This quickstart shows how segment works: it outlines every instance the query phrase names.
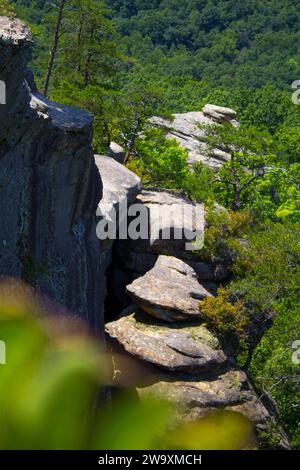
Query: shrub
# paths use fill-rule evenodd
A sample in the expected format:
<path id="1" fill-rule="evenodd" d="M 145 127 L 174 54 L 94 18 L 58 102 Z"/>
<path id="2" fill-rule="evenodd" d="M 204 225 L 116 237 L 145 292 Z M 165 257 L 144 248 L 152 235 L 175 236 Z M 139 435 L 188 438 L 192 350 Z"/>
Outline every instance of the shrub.
<path id="1" fill-rule="evenodd" d="M 236 347 L 243 344 L 246 333 L 246 328 L 249 322 L 247 311 L 242 301 L 236 299 L 233 301 L 228 292 L 223 288 L 219 288 L 217 297 L 208 297 L 200 302 L 199 307 L 202 316 L 223 343 L 226 343 L 231 340 Z"/>

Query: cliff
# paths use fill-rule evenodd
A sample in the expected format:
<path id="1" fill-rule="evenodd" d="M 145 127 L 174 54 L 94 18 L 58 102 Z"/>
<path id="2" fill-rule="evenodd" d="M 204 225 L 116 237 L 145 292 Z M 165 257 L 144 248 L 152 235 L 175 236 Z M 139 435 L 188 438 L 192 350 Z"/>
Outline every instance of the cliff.
<path id="1" fill-rule="evenodd" d="M 6 103 L 0 105 L 0 212 L 1 216 L 0 235 L 0 275 L 18 277 L 29 281 L 42 292 L 72 312 L 88 320 L 95 326 L 103 330 L 103 305 L 105 293 L 105 282 L 100 243 L 96 235 L 96 210 L 102 194 L 102 182 L 94 160 L 91 144 L 92 134 L 92 116 L 88 113 L 54 103 L 31 91 L 25 78 L 28 74 L 26 67 L 31 55 L 32 38 L 30 32 L 19 20 L 0 17 L 0 80 L 6 84 Z"/>

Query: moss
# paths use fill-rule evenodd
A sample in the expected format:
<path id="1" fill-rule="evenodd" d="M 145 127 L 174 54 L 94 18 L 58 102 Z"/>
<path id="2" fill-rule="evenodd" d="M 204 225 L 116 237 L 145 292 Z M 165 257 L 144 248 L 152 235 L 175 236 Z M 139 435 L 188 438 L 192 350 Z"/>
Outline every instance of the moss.
<path id="1" fill-rule="evenodd" d="M 205 344 L 215 349 L 219 348 L 219 342 L 217 338 L 208 330 L 206 324 L 197 325 L 193 325 L 184 323 L 165 323 L 157 321 L 149 316 L 143 312 L 139 312 L 133 314 L 126 317 L 127 322 L 135 323 L 136 328 L 141 331 L 152 333 L 168 331 L 172 329 L 179 330 L 183 330 L 187 333 L 189 333 L 194 340 Z"/>

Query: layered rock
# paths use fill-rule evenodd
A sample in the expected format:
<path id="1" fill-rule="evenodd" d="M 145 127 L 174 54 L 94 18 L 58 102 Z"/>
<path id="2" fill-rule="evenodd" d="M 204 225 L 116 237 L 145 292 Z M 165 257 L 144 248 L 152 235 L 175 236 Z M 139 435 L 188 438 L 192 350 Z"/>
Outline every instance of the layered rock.
<path id="1" fill-rule="evenodd" d="M 173 257 L 160 255 L 154 267 L 143 276 L 139 277 L 132 283 L 127 286 L 127 291 L 134 303 L 117 320 L 106 324 L 106 331 L 114 348 L 116 343 L 118 354 L 114 355 L 115 374 L 134 385 L 140 398 L 165 399 L 174 405 L 175 415 L 175 422 L 192 422 L 213 411 L 228 410 L 243 414 L 253 422 L 258 435 L 260 445 L 270 447 L 270 442 L 265 442 L 263 436 L 272 435 L 272 447 L 289 448 L 288 441 L 284 433 L 277 424 L 278 416 L 273 403 L 266 397 L 264 401 L 259 398 L 245 373 L 237 367 L 231 346 L 222 342 L 223 350 L 218 339 L 208 328 L 201 318 L 199 307 L 199 300 L 212 295 L 198 282 L 195 271 L 183 261 Z M 132 364 L 129 359 L 123 360 L 122 351 L 135 360 Z M 128 368 L 133 370 L 128 375 Z"/>
<path id="2" fill-rule="evenodd" d="M 161 322 L 156 322 L 150 321 L 143 313 L 139 311 L 131 315 L 125 316 L 114 322 L 106 324 L 106 330 L 110 337 L 116 340 L 127 352 L 144 361 L 173 372 L 184 372 L 192 374 L 217 369 L 225 364 L 227 359 L 224 353 L 219 347 L 218 340 L 208 331 L 204 325 L 198 326 L 175 324 L 168 326 Z"/>
<path id="3" fill-rule="evenodd" d="M 193 269 L 185 263 L 177 258 L 160 255 L 153 269 L 127 286 L 127 292 L 137 305 L 151 315 L 155 317 L 169 322 L 200 317 L 199 305 L 199 301 L 212 295 L 198 282 L 197 277 Z"/>
<path id="4" fill-rule="evenodd" d="M 181 195 L 172 192 L 148 189 L 141 192 L 136 199 L 137 207 L 145 209 L 148 228 L 145 234 L 141 234 L 140 238 L 136 239 L 118 240 L 115 246 L 115 269 L 123 287 L 125 283 L 129 284 L 134 280 L 144 275 L 154 267 L 159 255 L 170 255 L 182 260 L 194 270 L 200 283 L 210 292 L 215 294 L 220 283 L 226 281 L 230 275 L 227 268 L 219 263 L 212 264 L 203 259 L 195 257 L 193 251 L 202 245 L 205 222 L 205 213 L 203 204 L 196 204 Z M 114 297 L 120 300 L 118 311 L 122 310 L 128 303 L 128 299 L 122 289 L 114 290 Z M 190 242 L 191 238 L 197 239 L 197 243 Z"/>
<path id="5" fill-rule="evenodd" d="M 0 17 L 0 79 L 6 83 L 6 105 L 0 105 L 0 210 L 2 221 L 0 228 L 0 276 L 12 276 L 28 280 L 42 292 L 73 312 L 87 319 L 98 328 L 103 329 L 103 306 L 105 291 L 105 282 L 100 243 L 96 235 L 96 209 L 102 194 L 102 183 L 94 161 L 91 143 L 92 139 L 92 117 L 89 113 L 51 102 L 42 96 L 32 92 L 25 78 L 29 76 L 26 66 L 31 54 L 32 39 L 29 31 L 19 20 Z"/>
<path id="6" fill-rule="evenodd" d="M 228 122 L 237 127 L 236 113 L 233 109 L 208 104 L 200 111 L 173 115 L 173 120 L 169 120 L 161 117 L 154 117 L 150 120 L 153 125 L 161 128 L 166 131 L 166 137 L 170 139 L 175 138 L 181 147 L 188 150 L 188 162 L 191 168 L 194 164 L 199 162 L 217 171 L 223 164 L 229 160 L 230 156 L 220 149 L 210 150 L 208 156 L 208 150 L 206 142 L 206 135 L 205 126 L 217 125 L 221 123 Z"/>
<path id="7" fill-rule="evenodd" d="M 210 104 L 208 104 L 204 106 L 203 110 L 203 114 L 206 116 L 219 123 L 230 122 L 234 120 L 236 120 L 237 114 L 233 109 L 225 107 L 218 106 Z"/>
<path id="8" fill-rule="evenodd" d="M 249 418 L 255 426 L 258 435 L 258 439 L 261 447 L 269 447 L 270 443 L 264 436 L 271 435 L 273 439 L 272 446 L 281 449 L 289 449 L 289 443 L 287 438 L 276 422 L 277 414 L 273 412 L 273 404 L 269 403 L 270 408 L 259 398 L 245 373 L 237 369 L 225 369 L 222 373 L 190 377 L 184 376 L 176 377 L 166 374 L 158 376 L 155 383 L 136 388 L 141 399 L 152 398 L 164 399 L 172 403 L 176 412 L 176 420 L 180 422 L 189 422 L 197 420 L 210 412 L 225 410 L 237 412 Z"/>

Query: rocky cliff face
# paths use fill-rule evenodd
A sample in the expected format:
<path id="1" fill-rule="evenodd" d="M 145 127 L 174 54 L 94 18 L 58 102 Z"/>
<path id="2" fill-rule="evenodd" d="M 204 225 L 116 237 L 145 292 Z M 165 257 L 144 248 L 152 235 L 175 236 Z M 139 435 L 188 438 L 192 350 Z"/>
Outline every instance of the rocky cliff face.
<path id="1" fill-rule="evenodd" d="M 105 282 L 101 256 L 100 243 L 96 236 L 96 209 L 102 194 L 102 184 L 94 159 L 91 145 L 92 131 L 92 116 L 88 113 L 53 103 L 31 91 L 26 80 L 26 66 L 31 54 L 31 35 L 28 29 L 17 20 L 0 17 L 0 78 L 6 85 L 6 104 L 0 106 L 0 212 L 1 216 L 0 233 L 0 276 L 13 276 L 28 280 L 48 296 L 71 311 L 87 319 L 95 326 L 101 327 L 103 320 L 103 304 L 105 292 Z"/>

